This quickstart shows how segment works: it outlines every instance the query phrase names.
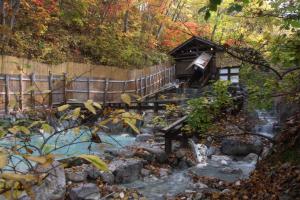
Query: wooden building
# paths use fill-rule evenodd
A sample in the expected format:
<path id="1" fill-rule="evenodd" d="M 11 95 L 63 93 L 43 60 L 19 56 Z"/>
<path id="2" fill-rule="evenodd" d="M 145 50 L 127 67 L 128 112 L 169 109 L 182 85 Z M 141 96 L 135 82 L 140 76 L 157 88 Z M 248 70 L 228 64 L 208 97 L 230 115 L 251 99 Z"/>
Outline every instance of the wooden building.
<path id="1" fill-rule="evenodd" d="M 239 68 L 241 64 L 241 61 L 232 57 L 223 50 L 220 46 L 216 44 L 211 41 L 198 37 L 194 36 L 172 50 L 169 54 L 174 58 L 175 62 L 175 74 L 177 79 L 188 81 L 193 85 L 202 86 L 206 84 L 209 80 L 214 79 L 229 80 L 234 83 L 239 83 Z"/>

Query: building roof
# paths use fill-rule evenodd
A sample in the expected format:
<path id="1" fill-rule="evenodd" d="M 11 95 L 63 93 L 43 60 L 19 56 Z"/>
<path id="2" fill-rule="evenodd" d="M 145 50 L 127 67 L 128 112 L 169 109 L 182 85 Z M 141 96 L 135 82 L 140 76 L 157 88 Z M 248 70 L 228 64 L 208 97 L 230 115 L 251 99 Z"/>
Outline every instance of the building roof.
<path id="1" fill-rule="evenodd" d="M 193 46 L 197 46 L 202 47 L 208 49 L 213 48 L 218 50 L 222 50 L 219 45 L 209 40 L 207 40 L 203 38 L 196 36 L 194 36 L 192 37 L 170 51 L 169 54 L 172 56 L 176 56 L 176 53 L 183 51 L 192 47 Z"/>

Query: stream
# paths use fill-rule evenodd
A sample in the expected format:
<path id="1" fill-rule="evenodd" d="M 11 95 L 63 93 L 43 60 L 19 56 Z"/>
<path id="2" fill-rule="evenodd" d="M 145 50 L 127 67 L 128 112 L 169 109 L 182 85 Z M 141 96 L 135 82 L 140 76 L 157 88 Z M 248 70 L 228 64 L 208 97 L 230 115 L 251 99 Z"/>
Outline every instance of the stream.
<path id="1" fill-rule="evenodd" d="M 223 155 L 214 155 L 210 158 L 206 158 L 206 149 L 205 145 L 196 145 L 195 149 L 197 156 L 199 162 L 197 166 L 182 170 L 174 170 L 172 174 L 167 177 L 159 179 L 154 177 L 136 181 L 125 185 L 127 187 L 136 189 L 145 196 L 148 200 L 157 200 L 164 199 L 167 197 L 173 197 L 180 193 L 191 191 L 198 188 L 199 190 L 199 186 L 193 184 L 190 174 L 194 174 L 198 176 L 212 177 L 229 182 L 235 182 L 241 179 L 248 178 L 250 174 L 255 168 L 256 164 L 256 160 L 246 159 L 244 158 L 238 159 Z M 276 118 L 268 112 L 257 111 L 257 113 L 260 123 L 257 123 L 254 129 L 256 133 L 271 137 L 274 137 L 273 127 L 276 122 Z"/>

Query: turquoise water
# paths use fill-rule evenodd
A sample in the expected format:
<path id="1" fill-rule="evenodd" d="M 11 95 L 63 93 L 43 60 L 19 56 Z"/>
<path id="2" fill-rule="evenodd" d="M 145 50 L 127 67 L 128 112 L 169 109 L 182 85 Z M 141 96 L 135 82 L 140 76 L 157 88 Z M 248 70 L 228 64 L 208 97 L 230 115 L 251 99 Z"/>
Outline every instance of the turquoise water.
<path id="1" fill-rule="evenodd" d="M 56 155 L 58 159 L 60 159 L 75 156 L 82 154 L 99 154 L 103 153 L 105 149 L 120 148 L 131 144 L 135 141 L 135 137 L 131 135 L 126 133 L 116 134 L 110 134 L 103 132 L 99 132 L 98 134 L 102 142 L 103 143 L 97 143 L 91 142 L 91 133 L 87 130 L 81 130 L 78 134 L 71 131 L 64 132 L 55 136 L 51 136 L 50 134 L 37 135 L 33 136 L 29 142 L 26 142 L 27 146 L 33 151 L 32 155 L 37 155 L 50 153 Z M 28 171 L 28 164 L 20 156 L 12 155 L 8 167 L 5 169 L 11 169 L 12 166 L 16 166 L 15 168 L 19 171 Z M 13 140 L 5 139 L 0 141 L 0 147 L 8 148 L 16 145 L 25 146 L 25 143 L 20 140 L 19 141 Z M 27 153 L 24 147 L 18 151 L 23 154 Z M 29 145 L 35 146 L 42 151 L 40 152 Z M 45 145 L 43 145 L 44 141 L 50 138 Z"/>

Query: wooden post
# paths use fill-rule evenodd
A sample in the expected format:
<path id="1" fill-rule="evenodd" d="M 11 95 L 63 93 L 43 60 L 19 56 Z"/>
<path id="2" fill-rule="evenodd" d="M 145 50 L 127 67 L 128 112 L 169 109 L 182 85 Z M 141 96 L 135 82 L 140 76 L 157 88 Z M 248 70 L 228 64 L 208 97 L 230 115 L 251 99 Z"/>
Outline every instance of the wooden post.
<path id="1" fill-rule="evenodd" d="M 148 82 L 147 84 L 148 80 L 147 82 L 148 76 L 146 76 L 145 79 L 145 95 L 149 94 L 148 93 Z"/>
<path id="2" fill-rule="evenodd" d="M 139 81 L 140 79 L 140 95 L 142 98 L 143 94 L 143 90 L 142 77 L 140 77 Z"/>
<path id="3" fill-rule="evenodd" d="M 65 72 L 63 75 L 63 103 L 66 104 L 67 102 L 67 90 L 66 92 L 67 88 L 67 75 Z"/>
<path id="4" fill-rule="evenodd" d="M 88 100 L 91 99 L 90 88 L 90 77 L 88 77 L 87 80 L 87 98 Z"/>
<path id="5" fill-rule="evenodd" d="M 10 94 L 9 87 L 9 75 L 6 74 L 5 77 L 5 113 L 8 114 L 9 112 L 9 106 L 10 96 L 9 92 Z"/>
<path id="6" fill-rule="evenodd" d="M 106 106 L 107 100 L 107 94 L 109 86 L 109 80 L 107 77 L 105 80 L 104 90 L 103 101 L 103 105 Z"/>
<path id="7" fill-rule="evenodd" d="M 21 73 L 19 76 L 19 94 L 20 92 L 19 97 L 19 106 L 20 110 L 23 110 L 23 76 Z"/>
<path id="8" fill-rule="evenodd" d="M 165 136 L 165 150 L 166 154 L 170 154 L 172 151 L 172 139 L 170 135 L 168 134 L 170 133 L 166 133 Z"/>
<path id="9" fill-rule="evenodd" d="M 124 81 L 123 83 L 123 87 L 122 92 L 125 93 L 126 93 L 127 85 L 128 85 L 127 81 Z"/>
<path id="10" fill-rule="evenodd" d="M 171 80 L 171 68 L 169 68 L 168 71 L 168 81 L 170 84 Z"/>
<path id="11" fill-rule="evenodd" d="M 49 95 L 48 99 L 49 97 L 49 101 L 48 104 L 49 102 L 49 107 L 52 108 L 53 104 L 53 76 L 51 72 L 51 71 L 49 71 L 48 82 L 48 86 L 50 93 L 49 91 Z"/>
<path id="12" fill-rule="evenodd" d="M 31 85 L 32 89 L 30 93 L 31 103 L 32 108 L 35 109 L 35 92 L 34 88 L 35 80 L 35 75 L 36 74 L 32 73 L 30 79 L 31 81 Z"/>
<path id="13" fill-rule="evenodd" d="M 136 77 L 135 82 L 135 87 L 136 93 L 138 96 L 138 79 Z"/>
<path id="14" fill-rule="evenodd" d="M 159 107 L 158 100 L 158 93 L 156 93 L 155 96 L 154 108 L 154 112 L 157 113 L 158 111 L 158 105 Z"/>
<path id="15" fill-rule="evenodd" d="M 146 84 L 147 80 L 146 81 L 147 77 L 145 75 L 144 77 L 144 85 L 143 83 L 144 89 L 143 91 L 144 97 L 147 93 L 146 89 L 147 91 L 147 82 Z"/>

